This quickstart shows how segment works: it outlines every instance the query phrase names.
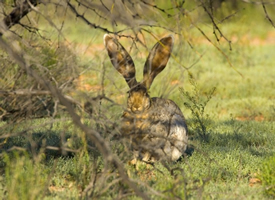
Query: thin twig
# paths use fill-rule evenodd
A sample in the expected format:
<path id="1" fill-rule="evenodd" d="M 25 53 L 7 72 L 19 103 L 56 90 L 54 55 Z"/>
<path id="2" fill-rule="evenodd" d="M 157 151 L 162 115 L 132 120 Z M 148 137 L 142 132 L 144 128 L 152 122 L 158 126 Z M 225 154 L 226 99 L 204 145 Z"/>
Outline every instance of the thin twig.
<path id="1" fill-rule="evenodd" d="M 203 8 L 204 8 L 205 11 L 208 15 L 213 25 L 213 33 L 215 36 L 218 42 L 220 40 L 218 36 L 216 35 L 216 31 L 214 30 L 217 30 L 219 32 L 220 36 L 221 37 L 222 37 L 228 42 L 230 50 L 232 50 L 231 41 L 224 36 L 224 35 L 219 28 L 214 19 L 213 14 L 214 13 L 210 13 L 206 6 L 203 2 L 204 1 L 200 0 Z"/>
<path id="2" fill-rule="evenodd" d="M 150 6 L 166 14 L 168 18 L 172 16 L 172 15 L 166 12 L 166 10 L 161 8 L 154 4 L 149 3 L 143 0 L 141 0 L 142 3 L 148 6 Z"/>
<path id="3" fill-rule="evenodd" d="M 22 4 L 18 4 L 16 8 L 14 8 L 12 12 L 3 19 L 4 24 L 6 25 L 7 29 L 10 29 L 13 25 L 18 24 L 21 19 L 28 14 L 31 10 L 30 8 L 33 6 L 37 6 L 40 2 L 41 4 L 40 0 L 25 0 Z M 3 33 L 1 29 L 0 31 L 0 35 L 1 37 Z"/>
<path id="4" fill-rule="evenodd" d="M 265 4 L 262 0 L 262 6 L 265 13 L 267 19 L 274 28 L 275 28 L 275 25 L 270 17 L 267 12 L 265 5 Z"/>
<path id="5" fill-rule="evenodd" d="M 265 4 L 274 5 L 275 3 L 274 1 L 265 1 L 267 2 L 260 1 L 256 1 L 246 0 L 242 0 L 243 2 L 248 3 L 260 5 L 263 3 Z"/>
<path id="6" fill-rule="evenodd" d="M 75 7 L 74 7 L 68 0 L 67 3 L 70 9 L 76 16 L 76 17 L 81 19 L 88 25 L 96 29 L 97 29 L 101 30 L 107 33 L 117 34 L 115 32 L 111 31 L 106 28 L 102 27 L 99 25 L 97 25 L 91 22 L 85 17 L 84 16 L 83 14 L 79 14 Z"/>
<path id="7" fill-rule="evenodd" d="M 82 123 L 80 116 L 76 113 L 70 103 L 54 85 L 52 85 L 50 81 L 39 75 L 36 71 L 26 64 L 26 62 L 23 57 L 22 57 L 15 51 L 12 48 L 7 42 L 0 37 L 0 45 L 18 65 L 20 67 L 25 71 L 26 71 L 29 76 L 35 79 L 37 83 L 42 85 L 44 88 L 48 89 L 55 98 L 59 99 L 60 103 L 65 106 L 67 111 L 71 117 L 74 124 L 78 127 L 88 136 L 92 139 L 100 152 L 105 161 L 106 166 L 112 166 L 117 169 L 120 176 L 123 182 L 133 189 L 135 193 L 143 199 L 150 199 L 147 194 L 139 189 L 136 182 L 129 178 L 124 167 L 122 162 L 116 155 L 112 153 L 110 146 L 101 135 L 100 133 L 94 130 Z"/>

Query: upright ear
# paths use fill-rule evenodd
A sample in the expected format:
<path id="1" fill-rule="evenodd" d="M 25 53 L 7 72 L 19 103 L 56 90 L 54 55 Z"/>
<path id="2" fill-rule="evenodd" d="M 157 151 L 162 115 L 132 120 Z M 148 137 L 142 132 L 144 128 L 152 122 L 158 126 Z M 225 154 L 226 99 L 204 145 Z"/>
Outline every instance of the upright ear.
<path id="1" fill-rule="evenodd" d="M 172 51 L 173 45 L 174 40 L 172 36 L 168 36 L 168 37 L 163 38 L 155 44 L 151 51 L 150 52 L 145 64 L 143 73 L 143 77 L 144 85 L 145 83 L 147 89 L 149 89 L 155 77 L 165 68 L 168 61 L 170 57 Z"/>
<path id="2" fill-rule="evenodd" d="M 128 85 L 131 88 L 137 84 L 137 82 L 135 76 L 135 68 L 133 60 L 123 46 L 114 38 L 107 34 L 105 34 L 103 39 L 104 39 L 105 48 L 107 49 L 108 53 L 109 56 L 113 65 L 120 74 L 122 74 Z"/>

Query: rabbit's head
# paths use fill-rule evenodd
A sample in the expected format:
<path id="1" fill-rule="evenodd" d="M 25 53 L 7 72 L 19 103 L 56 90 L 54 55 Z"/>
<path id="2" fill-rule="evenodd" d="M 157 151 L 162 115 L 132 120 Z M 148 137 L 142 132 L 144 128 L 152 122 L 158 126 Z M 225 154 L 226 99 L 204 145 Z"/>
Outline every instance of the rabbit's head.
<path id="1" fill-rule="evenodd" d="M 135 75 L 135 68 L 134 63 L 131 57 L 124 47 L 119 43 L 117 39 L 105 33 L 104 38 L 104 43 L 107 50 L 110 58 L 113 65 L 117 70 L 124 78 L 130 88 L 129 92 L 128 101 L 128 108 L 133 112 L 142 112 L 150 107 L 150 99 L 148 91 L 155 77 L 165 68 L 171 54 L 173 46 L 173 37 L 171 36 L 165 37 L 158 41 L 154 46 L 150 52 L 145 63 L 143 74 L 143 82 L 137 82 Z"/>
<path id="2" fill-rule="evenodd" d="M 129 109 L 134 113 L 138 113 L 142 112 L 150 107 L 150 95 L 149 97 L 146 87 L 142 84 L 140 84 L 134 87 L 135 88 L 130 89 L 127 103 L 128 105 L 128 109 Z"/>

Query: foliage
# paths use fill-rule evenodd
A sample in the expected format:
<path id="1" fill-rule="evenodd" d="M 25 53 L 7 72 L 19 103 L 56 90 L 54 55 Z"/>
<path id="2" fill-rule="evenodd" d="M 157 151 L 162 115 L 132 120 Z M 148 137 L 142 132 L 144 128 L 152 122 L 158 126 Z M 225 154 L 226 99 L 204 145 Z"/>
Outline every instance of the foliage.
<path id="1" fill-rule="evenodd" d="M 208 103 L 212 97 L 216 89 L 215 87 L 208 92 L 201 92 L 198 87 L 194 78 L 190 72 L 189 74 L 189 80 L 190 84 L 193 88 L 193 94 L 191 94 L 187 91 L 186 90 L 185 92 L 183 88 L 180 88 L 180 89 L 185 101 L 184 106 L 191 111 L 193 119 L 189 121 L 189 126 L 194 133 L 192 134 L 198 134 L 198 135 L 202 140 L 207 141 L 209 140 L 209 132 L 208 128 L 209 128 L 211 122 L 210 118 L 208 114 L 205 114 L 205 109 Z"/>
<path id="2" fill-rule="evenodd" d="M 275 197 L 275 157 L 273 156 L 271 157 L 270 157 L 263 162 L 259 173 L 258 176 L 262 183 L 264 188 L 264 191 L 265 193 L 273 198 Z"/>
<path id="3" fill-rule="evenodd" d="M 1 119 L 11 121 L 20 121 L 25 118 L 40 118 L 48 116 L 48 117 L 62 114 L 62 108 L 60 108 L 59 104 L 49 93 L 45 92 L 45 88 L 40 84 L 39 84 L 15 63 L 14 60 L 7 56 L 5 52 L 0 52 L 3 62 L 1 62 L 0 67 L 2 72 L 0 76 L 1 84 L 0 93 L 1 91 L 0 102 L 1 106 L 0 113 Z M 22 45 L 22 51 L 35 57 L 36 58 L 29 61 L 32 69 L 37 70 L 41 76 L 47 77 L 50 82 L 60 89 L 63 93 L 68 95 L 74 87 L 73 81 L 76 79 L 78 72 L 81 68 L 80 66 L 76 66 L 76 58 L 73 52 L 65 47 L 60 45 L 58 49 L 55 48 L 48 45 L 46 41 L 42 41 L 36 36 L 30 38 L 24 37 L 30 44 L 24 46 L 24 42 Z M 31 45 L 36 48 L 28 48 Z"/>
<path id="4" fill-rule="evenodd" d="M 43 198 L 47 190 L 48 180 L 47 176 L 47 172 L 44 168 L 39 161 L 34 161 L 30 159 L 26 153 L 25 156 L 20 156 L 16 153 L 11 157 L 5 153 L 4 158 L 4 162 L 6 163 L 5 174 L 4 182 L 5 182 L 5 195 L 7 199 L 36 199 Z"/>

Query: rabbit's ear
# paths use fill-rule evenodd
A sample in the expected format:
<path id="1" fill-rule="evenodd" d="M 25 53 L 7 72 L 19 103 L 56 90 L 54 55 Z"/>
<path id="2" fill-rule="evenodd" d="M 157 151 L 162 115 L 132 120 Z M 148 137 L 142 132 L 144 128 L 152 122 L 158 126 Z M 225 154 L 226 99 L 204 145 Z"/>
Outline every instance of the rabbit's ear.
<path id="1" fill-rule="evenodd" d="M 165 68 L 171 54 L 174 40 L 172 36 L 168 36 L 168 37 L 163 38 L 155 44 L 151 51 L 150 52 L 145 64 L 143 74 L 143 79 L 145 86 L 146 84 L 147 89 L 149 89 L 155 77 Z"/>
<path id="2" fill-rule="evenodd" d="M 107 34 L 104 35 L 104 40 L 105 48 L 107 49 L 108 53 L 109 56 L 113 65 L 120 74 L 122 74 L 127 83 L 130 88 L 134 87 L 137 83 L 135 76 L 135 68 L 134 63 L 131 57 L 122 45 L 114 38 Z"/>

